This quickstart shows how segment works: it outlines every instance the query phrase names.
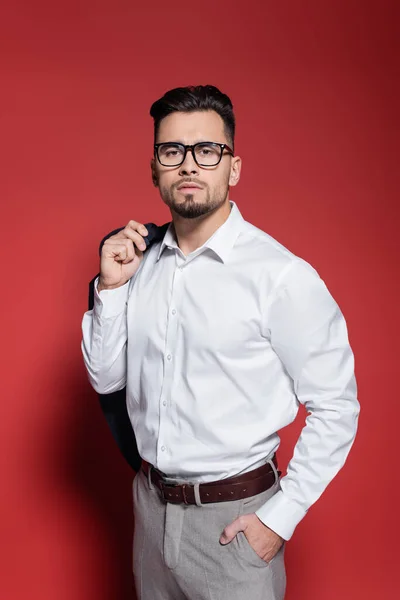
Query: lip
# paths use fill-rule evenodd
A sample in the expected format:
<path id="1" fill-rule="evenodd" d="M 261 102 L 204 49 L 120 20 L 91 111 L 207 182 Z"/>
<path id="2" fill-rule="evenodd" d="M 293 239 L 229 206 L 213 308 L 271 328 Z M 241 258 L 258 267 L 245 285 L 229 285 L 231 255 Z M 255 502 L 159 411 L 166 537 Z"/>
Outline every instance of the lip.
<path id="1" fill-rule="evenodd" d="M 177 188 L 178 190 L 191 189 L 202 189 L 201 187 L 195 184 L 192 184 L 188 183 L 186 184 L 182 184 Z"/>

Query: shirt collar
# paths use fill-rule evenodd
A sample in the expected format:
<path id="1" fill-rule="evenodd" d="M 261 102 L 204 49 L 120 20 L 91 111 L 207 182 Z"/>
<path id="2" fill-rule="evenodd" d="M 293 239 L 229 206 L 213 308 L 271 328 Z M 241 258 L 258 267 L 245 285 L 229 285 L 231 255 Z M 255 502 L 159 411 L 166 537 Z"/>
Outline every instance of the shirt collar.
<path id="1" fill-rule="evenodd" d="M 229 200 L 231 207 L 231 212 L 226 220 L 202 246 L 197 249 L 197 251 L 203 248 L 209 248 L 225 263 L 234 244 L 243 227 L 245 221 L 242 216 L 237 205 L 234 201 Z M 160 246 L 156 261 L 159 261 L 161 255 L 166 247 L 173 248 L 178 248 L 173 222 L 173 220 L 169 225 Z"/>

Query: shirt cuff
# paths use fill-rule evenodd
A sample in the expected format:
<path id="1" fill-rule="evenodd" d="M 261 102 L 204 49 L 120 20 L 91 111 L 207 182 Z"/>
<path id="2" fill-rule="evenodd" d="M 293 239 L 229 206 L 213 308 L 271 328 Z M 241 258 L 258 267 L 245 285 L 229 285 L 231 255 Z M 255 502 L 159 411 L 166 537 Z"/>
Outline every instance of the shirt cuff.
<path id="1" fill-rule="evenodd" d="M 111 289 L 105 289 L 98 292 L 99 277 L 97 277 L 94 283 L 94 311 L 97 316 L 104 318 L 114 317 L 122 313 L 125 309 L 128 300 L 129 292 L 129 280 L 123 285 L 117 288 Z"/>
<path id="2" fill-rule="evenodd" d="M 282 490 L 279 490 L 263 505 L 258 509 L 255 513 L 262 522 L 285 540 L 290 540 L 297 525 L 304 517 L 307 513 L 295 502 L 287 497 Z"/>

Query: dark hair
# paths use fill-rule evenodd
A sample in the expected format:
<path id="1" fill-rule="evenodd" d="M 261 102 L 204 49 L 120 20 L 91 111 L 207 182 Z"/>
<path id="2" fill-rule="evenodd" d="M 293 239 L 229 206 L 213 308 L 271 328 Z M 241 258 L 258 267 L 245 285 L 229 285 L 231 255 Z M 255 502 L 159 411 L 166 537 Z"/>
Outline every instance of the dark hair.
<path id="1" fill-rule="evenodd" d="M 150 114 L 154 120 L 154 142 L 156 142 L 160 121 L 174 111 L 188 112 L 214 110 L 220 115 L 224 123 L 225 134 L 233 150 L 234 146 L 235 126 L 235 119 L 232 102 L 228 96 L 220 91 L 217 87 L 211 85 L 197 86 L 177 87 L 166 92 L 163 96 L 153 103 L 150 110 Z"/>

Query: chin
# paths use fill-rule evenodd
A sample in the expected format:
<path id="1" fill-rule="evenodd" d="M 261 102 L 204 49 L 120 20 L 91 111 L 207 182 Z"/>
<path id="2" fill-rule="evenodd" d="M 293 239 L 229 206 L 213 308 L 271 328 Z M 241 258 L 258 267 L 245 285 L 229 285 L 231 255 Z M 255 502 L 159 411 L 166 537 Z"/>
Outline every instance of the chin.
<path id="1" fill-rule="evenodd" d="M 172 205 L 171 208 L 179 215 L 184 218 L 188 219 L 192 219 L 200 217 L 205 215 L 209 212 L 209 208 L 207 204 L 203 203 L 193 202 L 188 203 L 179 203 L 176 205 Z"/>

